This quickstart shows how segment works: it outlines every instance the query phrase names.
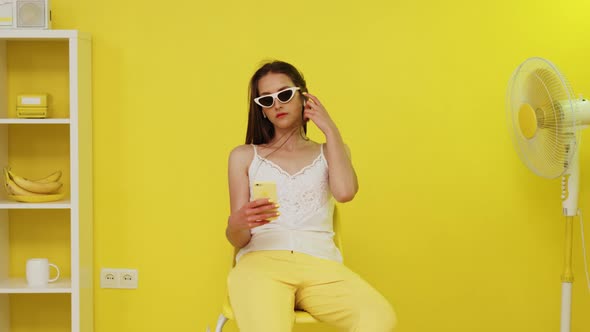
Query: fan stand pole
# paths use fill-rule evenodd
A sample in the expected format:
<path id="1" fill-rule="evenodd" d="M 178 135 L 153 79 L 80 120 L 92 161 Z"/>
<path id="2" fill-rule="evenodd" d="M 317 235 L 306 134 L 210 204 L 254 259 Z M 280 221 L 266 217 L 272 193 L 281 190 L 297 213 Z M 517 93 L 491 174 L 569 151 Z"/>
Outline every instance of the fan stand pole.
<path id="1" fill-rule="evenodd" d="M 561 325 L 560 332 L 570 332 L 571 312 L 572 286 L 574 279 L 572 269 L 572 252 L 573 230 L 573 216 L 566 216 L 565 227 L 566 225 L 565 251 L 564 270 L 561 278 L 562 282 L 561 312 Z"/>
<path id="2" fill-rule="evenodd" d="M 579 168 L 579 154 L 575 154 L 571 161 L 568 173 L 562 178 L 562 202 L 563 214 L 565 217 L 565 233 L 564 256 L 564 261 L 563 272 L 561 277 L 562 285 L 561 308 L 561 327 L 560 332 L 570 332 L 571 320 L 572 287 L 574 279 L 572 265 L 573 222 L 574 217 L 578 214 L 579 180 L 580 173 Z"/>

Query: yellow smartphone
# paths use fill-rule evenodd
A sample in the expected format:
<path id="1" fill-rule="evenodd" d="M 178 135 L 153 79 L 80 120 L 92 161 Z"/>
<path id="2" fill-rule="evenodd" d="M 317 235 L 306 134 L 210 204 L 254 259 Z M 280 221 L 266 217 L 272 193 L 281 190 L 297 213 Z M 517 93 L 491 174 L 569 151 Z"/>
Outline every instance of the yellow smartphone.
<path id="1" fill-rule="evenodd" d="M 278 200 L 277 196 L 276 183 L 274 182 L 270 182 L 258 181 L 253 184 L 253 195 L 252 200 L 256 200 L 260 199 L 267 198 L 271 199 L 274 204 L 277 204 Z M 276 212 L 278 209 L 268 210 L 268 213 Z M 271 221 L 277 219 L 277 217 L 272 217 L 267 220 Z"/>

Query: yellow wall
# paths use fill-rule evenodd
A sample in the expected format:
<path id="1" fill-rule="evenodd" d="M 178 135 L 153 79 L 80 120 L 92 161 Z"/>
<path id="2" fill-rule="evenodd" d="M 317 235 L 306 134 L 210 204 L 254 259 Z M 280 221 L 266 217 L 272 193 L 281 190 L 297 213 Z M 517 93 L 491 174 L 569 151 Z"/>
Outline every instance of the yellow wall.
<path id="1" fill-rule="evenodd" d="M 449 331 L 556 331 L 558 327 L 563 226 L 559 198 L 559 182 L 537 178 L 522 165 L 512 147 L 505 123 L 505 89 L 513 69 L 528 56 L 544 56 L 554 61 L 569 78 L 576 91 L 590 93 L 590 71 L 587 15 L 590 5 L 587 1 L 514 1 L 482 2 L 452 0 L 443 2 L 370 0 L 354 3 L 339 1 L 114 1 L 53 1 L 54 27 L 87 31 L 93 35 L 95 199 L 95 276 L 101 267 L 139 268 L 139 290 L 102 290 L 95 281 L 95 331 L 201 331 L 215 322 L 224 293 L 229 251 L 223 233 L 228 211 L 226 171 L 227 154 L 233 146 L 243 143 L 246 120 L 246 90 L 248 78 L 261 60 L 276 57 L 293 63 L 304 72 L 311 92 L 320 96 L 351 148 L 362 188 L 354 201 L 341 207 L 347 263 L 389 298 L 398 311 L 401 332 Z M 590 297 L 585 288 L 578 228 L 576 225 L 573 332 L 590 330 Z M 582 178 L 582 209 L 590 211 L 587 197 L 590 176 Z M 590 164 L 590 156 L 583 148 L 582 177 Z M 323 139 L 317 130 L 311 130 L 312 138 Z M 319 331 L 308 326 L 295 331 Z M 234 323 L 226 331 L 236 331 Z"/>

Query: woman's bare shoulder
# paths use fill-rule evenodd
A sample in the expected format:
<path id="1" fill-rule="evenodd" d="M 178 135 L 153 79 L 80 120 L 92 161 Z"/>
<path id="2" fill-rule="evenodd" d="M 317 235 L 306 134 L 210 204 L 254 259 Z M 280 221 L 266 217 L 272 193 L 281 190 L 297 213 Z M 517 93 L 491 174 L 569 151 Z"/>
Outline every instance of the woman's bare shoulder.
<path id="1" fill-rule="evenodd" d="M 254 150 L 252 145 L 247 144 L 241 145 L 236 147 L 231 150 L 229 157 L 229 163 L 232 164 L 245 165 L 249 164 L 252 160 L 254 156 Z"/>

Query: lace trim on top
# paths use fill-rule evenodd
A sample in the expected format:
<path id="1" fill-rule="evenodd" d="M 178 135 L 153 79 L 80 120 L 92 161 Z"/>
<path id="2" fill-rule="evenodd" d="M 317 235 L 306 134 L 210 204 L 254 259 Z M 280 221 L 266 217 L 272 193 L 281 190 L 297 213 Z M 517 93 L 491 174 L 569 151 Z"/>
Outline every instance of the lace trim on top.
<path id="1" fill-rule="evenodd" d="M 312 162 L 295 173 L 291 174 L 283 169 L 282 167 L 272 161 L 261 156 L 257 153 L 257 149 L 254 145 L 254 152 L 256 157 L 258 158 L 263 162 L 264 162 L 273 167 L 286 176 L 291 177 L 289 178 L 294 178 L 303 173 L 314 166 L 317 162 L 323 159 L 323 145 L 322 143 L 320 153 Z"/>
<path id="2" fill-rule="evenodd" d="M 250 189 L 255 181 L 274 181 L 277 185 L 277 192 L 280 215 L 278 219 L 266 225 L 252 229 L 253 233 L 282 227 L 331 232 L 332 228 L 331 220 L 328 215 L 331 194 L 329 188 L 327 163 L 324 157 L 322 144 L 320 153 L 310 164 L 293 174 L 287 172 L 277 164 L 259 155 L 254 145 L 255 156 L 249 168 L 250 182 Z"/>

